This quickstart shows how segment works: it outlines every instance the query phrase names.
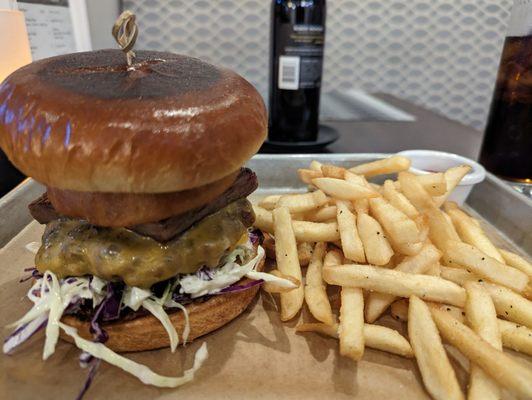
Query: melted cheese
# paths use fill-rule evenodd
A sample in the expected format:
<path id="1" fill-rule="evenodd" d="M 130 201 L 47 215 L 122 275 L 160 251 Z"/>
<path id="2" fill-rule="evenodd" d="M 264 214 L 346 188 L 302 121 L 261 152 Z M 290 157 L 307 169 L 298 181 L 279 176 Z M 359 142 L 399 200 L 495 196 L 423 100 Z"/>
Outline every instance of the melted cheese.
<path id="1" fill-rule="evenodd" d="M 205 218 L 176 239 L 165 243 L 158 242 L 148 237 L 142 236 L 124 228 L 104 228 L 95 226 L 83 221 L 66 219 L 55 220 L 48 224 L 43 237 L 43 244 L 36 256 L 36 268 L 42 272 L 48 270 L 53 272 L 60 278 L 72 276 L 94 275 L 107 280 L 123 280 L 127 285 L 147 288 L 158 282 L 180 274 L 192 273 L 202 266 L 214 267 L 218 265 L 222 257 L 247 231 L 247 220 L 245 216 L 253 213 L 250 203 L 246 199 L 241 199 Z"/>

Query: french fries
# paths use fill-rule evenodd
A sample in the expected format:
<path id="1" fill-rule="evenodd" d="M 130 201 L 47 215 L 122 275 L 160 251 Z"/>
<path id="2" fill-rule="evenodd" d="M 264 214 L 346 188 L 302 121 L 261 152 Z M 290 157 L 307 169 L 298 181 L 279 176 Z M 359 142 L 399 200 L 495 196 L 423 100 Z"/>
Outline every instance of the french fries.
<path id="1" fill-rule="evenodd" d="M 425 300 L 445 303 L 455 305 L 460 307 L 464 306 L 466 297 L 465 290 L 459 286 L 449 281 L 437 277 L 407 273 L 394 270 L 366 265 L 339 265 L 341 266 L 323 267 L 323 278 L 328 284 L 351 287 L 357 287 L 368 290 L 391 294 L 395 296 L 408 297 L 415 295 Z"/>
<path id="2" fill-rule="evenodd" d="M 410 160 L 408 158 L 400 156 L 393 156 L 388 158 L 387 158 L 368 163 L 362 164 L 349 169 L 349 171 L 355 174 L 363 175 L 366 177 L 370 177 L 378 175 L 396 173 L 401 171 L 405 171 L 409 169 L 411 164 Z"/>
<path id="3" fill-rule="evenodd" d="M 312 179 L 323 177 L 323 175 L 321 172 L 321 168 L 318 172 L 318 170 L 306 169 L 298 169 L 297 174 L 298 172 L 298 175 L 301 180 L 302 181 L 307 184 L 312 184 Z"/>
<path id="4" fill-rule="evenodd" d="M 281 196 L 282 195 L 271 195 L 267 196 L 258 203 L 260 207 L 261 207 L 267 210 L 273 210 L 275 207 Z"/>
<path id="5" fill-rule="evenodd" d="M 415 296 L 411 296 L 409 300 L 408 319 L 408 331 L 410 340 L 423 381 L 429 393 L 437 400 L 464 399 L 454 371 L 445 351 L 439 334 L 435 324 L 432 319 L 430 310 L 424 302 Z"/>
<path id="6" fill-rule="evenodd" d="M 401 191 L 406 197 L 414 206 L 419 212 L 424 212 L 435 209 L 436 207 L 432 198 L 422 185 L 418 180 L 415 175 L 407 172 L 401 172 L 398 176 L 401 187 Z"/>
<path id="7" fill-rule="evenodd" d="M 473 273 L 490 281 L 507 287 L 519 292 L 523 291 L 527 285 L 529 280 L 528 276 L 522 272 L 514 268 L 501 263 L 479 250 L 473 246 L 461 242 L 453 241 L 447 242 L 445 254 L 452 262 L 465 267 Z"/>
<path id="8" fill-rule="evenodd" d="M 447 190 L 447 182 L 443 173 L 429 173 L 431 174 L 420 175 L 416 176 L 417 181 L 419 182 L 430 196 L 437 196 L 444 195 Z"/>
<path id="9" fill-rule="evenodd" d="M 372 198 L 369 202 L 372 215 L 376 218 L 383 227 L 394 242 L 399 244 L 412 243 L 416 243 L 420 241 L 420 232 L 415 222 L 399 210 L 382 198 Z"/>
<path id="10" fill-rule="evenodd" d="M 526 326 L 532 329 L 532 302 L 528 300 L 516 293 L 504 287 L 488 283 L 483 283 L 483 285 L 492 298 L 498 315 L 506 319 Z"/>
<path id="11" fill-rule="evenodd" d="M 262 285 L 265 291 L 278 294 L 281 300 L 281 320 L 286 321 L 296 316 L 304 300 L 314 321 L 296 326 L 298 332 L 315 332 L 338 339 L 340 354 L 359 361 L 368 347 L 407 357 L 415 357 L 428 392 L 436 399 L 464 399 L 447 353 L 469 374 L 468 400 L 499 399 L 502 386 L 521 397 L 532 397 L 532 373 L 503 353 L 503 347 L 532 355 L 532 265 L 520 256 L 495 247 L 484 231 L 480 222 L 465 212 L 455 203 L 446 201 L 449 195 L 471 168 L 459 165 L 444 172 L 416 176 L 408 172 L 410 161 L 397 155 L 389 158 L 349 168 L 313 161 L 309 168 L 297 170 L 301 181 L 308 185 L 309 193 L 270 195 L 255 206 L 256 226 L 265 232 L 264 246 L 268 257 L 276 257 L 278 270 L 271 271 L 276 276 L 290 280 L 294 285 L 276 283 L 274 279 Z M 372 324 L 388 310 L 394 319 L 407 322 L 410 342 L 393 329 Z M 387 179 L 381 186 L 365 178 L 397 172 L 397 180 Z M 301 266 L 308 265 L 304 282 L 301 277 Z M 339 291 L 326 285 L 340 286 Z M 338 320 L 333 310 L 339 310 Z"/>
<path id="12" fill-rule="evenodd" d="M 514 360 L 485 341 L 465 325 L 459 322 L 447 313 L 436 308 L 431 308 L 432 316 L 442 337 L 455 347 L 471 361 L 479 366 L 492 378 L 500 385 L 505 387 L 518 396 L 525 398 L 532 398 L 532 371 Z M 412 345 L 415 352 L 415 347 L 411 338 Z M 409 312 L 409 317 L 413 316 Z"/>
<path id="13" fill-rule="evenodd" d="M 337 223 L 336 222 L 328 223 L 320 223 L 304 221 L 292 221 L 292 227 L 297 240 L 300 242 L 319 242 L 317 241 L 333 242 L 340 239 Z M 269 211 L 257 206 L 252 206 L 255 213 L 255 226 L 265 232 L 273 233 L 273 220 L 272 213 Z"/>
<path id="14" fill-rule="evenodd" d="M 464 242 L 474 246 L 478 249 L 501 263 L 505 262 L 502 256 L 498 250 L 489 239 L 484 232 L 468 215 L 458 208 L 447 209 L 447 214 L 449 215 L 456 230 L 460 237 Z"/>
<path id="15" fill-rule="evenodd" d="M 519 270 L 526 274 L 532 279 L 532 265 L 526 260 L 522 257 L 516 254 L 506 250 L 502 249 L 498 249 L 504 260 L 506 264 Z"/>
<path id="16" fill-rule="evenodd" d="M 364 263 L 366 259 L 362 242 L 358 232 L 355 216 L 353 215 L 344 201 L 339 200 L 337 203 L 337 221 L 340 234 L 341 243 L 344 254 L 347 258 L 354 261 Z"/>
<path id="17" fill-rule="evenodd" d="M 365 346 L 409 358 L 413 358 L 413 352 L 409 342 L 397 331 L 383 326 L 370 324 L 365 323 L 364 326 L 364 338 Z M 296 332 L 315 332 L 327 336 L 338 339 L 338 325 L 331 326 L 320 323 L 304 323 L 296 326 Z"/>
<path id="18" fill-rule="evenodd" d="M 465 308 L 466 316 L 469 322 L 470 327 L 484 340 L 498 350 L 502 350 L 502 343 L 495 308 L 490 296 L 482 286 L 474 282 L 467 282 L 465 286 L 467 297 Z M 470 381 L 468 395 L 468 399 L 473 400 L 482 400 L 499 399 L 501 395 L 500 390 L 496 382 L 491 379 L 478 365 L 472 364 L 470 371 Z"/>
<path id="19" fill-rule="evenodd" d="M 319 188 L 328 195 L 341 200 L 354 200 L 366 198 L 378 197 L 380 195 L 371 188 L 361 185 L 345 181 L 345 180 L 333 178 L 325 178 L 316 178 L 312 180 L 312 184 Z"/>
<path id="20" fill-rule="evenodd" d="M 306 213 L 306 220 L 313 222 L 327 222 L 336 219 L 337 208 L 334 204 L 329 206 L 325 206 L 315 210 Z"/>
<path id="21" fill-rule="evenodd" d="M 426 216 L 428 217 L 429 233 L 429 237 L 435 246 L 442 251 L 445 251 L 448 241 L 461 241 L 451 222 L 447 217 L 445 213 L 438 209 L 434 209 L 426 212 Z"/>
<path id="22" fill-rule="evenodd" d="M 444 174 L 445 179 L 447 183 L 447 190 L 445 194 L 438 196 L 433 199 L 436 207 L 442 206 L 447 199 L 450 194 L 459 183 L 462 179 L 471 169 L 471 167 L 466 165 L 460 165 L 462 166 L 453 167 L 447 170 Z"/>
<path id="23" fill-rule="evenodd" d="M 431 265 L 438 261 L 442 254 L 432 245 L 426 244 L 420 253 L 415 256 L 405 258 L 401 263 L 396 266 L 395 270 L 406 273 L 417 274 L 422 274 L 426 272 Z M 368 295 L 366 303 L 365 316 L 367 321 L 371 323 L 377 320 L 388 307 L 396 300 L 396 296 L 390 294 L 379 292 L 373 292 Z"/>
<path id="24" fill-rule="evenodd" d="M 335 319 L 332 313 L 331 306 L 327 295 L 325 283 L 323 282 L 322 275 L 323 260 L 326 252 L 326 243 L 322 242 L 317 242 L 314 248 L 311 261 L 307 269 L 305 285 L 305 300 L 312 315 L 318 320 L 328 325 L 332 325 L 335 323 Z"/>
<path id="25" fill-rule="evenodd" d="M 393 206 L 401 211 L 409 217 L 413 219 L 417 217 L 419 213 L 415 207 L 410 202 L 405 196 L 396 189 L 394 183 L 390 180 L 386 180 L 383 185 L 383 195 L 386 200 Z"/>
<path id="26" fill-rule="evenodd" d="M 298 257 L 296 240 L 293 229 L 289 209 L 285 207 L 280 207 L 273 210 L 274 228 L 274 233 L 276 240 L 276 245 L 275 250 L 278 270 L 283 274 L 291 276 L 302 283 L 302 275 Z M 280 294 L 281 304 L 281 320 L 286 321 L 294 318 L 301 308 L 304 298 L 304 289 L 302 285 L 288 292 Z"/>
<path id="27" fill-rule="evenodd" d="M 319 208 L 320 207 L 327 203 L 328 200 L 326 195 L 322 191 L 318 190 L 317 191 L 301 194 L 284 195 L 279 198 L 275 206 L 282 207 L 286 207 L 292 212 L 304 212 Z"/>
<path id="28" fill-rule="evenodd" d="M 394 253 L 390 244 L 385 235 L 383 228 L 374 218 L 363 212 L 358 212 L 356 220 L 357 222 L 358 233 L 362 242 L 365 255 L 368 263 L 373 265 L 382 266 L 388 264 Z"/>
<path id="29" fill-rule="evenodd" d="M 360 360 L 364 352 L 364 300 L 362 290 L 358 288 L 342 287 L 341 292 L 341 298 L 340 319 L 338 331 L 340 347 L 340 354 L 347 356 L 355 360 Z"/>
<path id="30" fill-rule="evenodd" d="M 516 351 L 531 355 L 532 355 L 532 330 L 524 326 L 506 320 L 498 319 L 499 329 L 502 337 L 503 345 Z"/>
<path id="31" fill-rule="evenodd" d="M 321 166 L 321 171 L 323 176 L 326 177 L 334 178 L 339 179 L 344 179 L 346 169 L 344 168 L 329 164 L 325 164 Z"/>

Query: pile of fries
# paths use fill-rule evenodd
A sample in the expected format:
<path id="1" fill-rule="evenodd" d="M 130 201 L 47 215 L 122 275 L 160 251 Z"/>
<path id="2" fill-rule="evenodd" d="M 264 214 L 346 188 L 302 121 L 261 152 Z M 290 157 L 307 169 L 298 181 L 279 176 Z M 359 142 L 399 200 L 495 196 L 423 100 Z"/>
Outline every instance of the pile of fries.
<path id="1" fill-rule="evenodd" d="M 290 278 L 299 288 L 286 291 L 273 287 L 264 287 L 270 292 L 280 292 L 280 317 L 284 322 L 296 317 L 305 303 L 316 322 L 299 324 L 298 332 L 318 332 L 338 339 L 340 354 L 360 361 L 366 346 L 415 359 L 427 390 L 434 399 L 464 399 L 463 394 L 442 341 L 446 341 L 470 361 L 469 399 L 500 399 L 502 387 L 521 398 L 532 398 L 532 371 L 503 350 L 503 346 L 532 356 L 532 285 L 528 282 L 532 275 L 532 265 L 517 254 L 497 248 L 484 232 L 479 222 L 446 198 L 469 171 L 469 166 L 458 166 L 444 172 L 418 176 L 409 173 L 410 160 L 399 155 L 346 169 L 313 161 L 309 168 L 298 170 L 299 178 L 310 187 L 308 193 L 268 196 L 254 206 L 257 227 L 266 233 L 264 247 L 277 266 L 276 274 Z M 387 312 L 408 324 L 408 339 L 397 331 L 374 323 Z M 368 182 L 368 178 L 385 174 L 397 174 L 397 180 L 387 180 L 381 185 Z M 339 300 L 328 294 L 327 285 L 340 286 Z"/>

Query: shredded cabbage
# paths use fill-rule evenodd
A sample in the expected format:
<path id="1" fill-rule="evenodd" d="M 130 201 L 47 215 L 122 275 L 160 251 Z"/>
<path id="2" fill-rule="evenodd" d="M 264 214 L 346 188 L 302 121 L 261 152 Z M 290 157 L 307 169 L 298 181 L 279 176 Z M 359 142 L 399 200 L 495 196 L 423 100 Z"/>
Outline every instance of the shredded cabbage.
<path id="1" fill-rule="evenodd" d="M 183 311 L 185 322 L 185 326 L 184 326 L 182 339 L 183 339 L 184 346 L 187 342 L 190 331 L 189 317 L 187 309 L 181 304 L 171 299 L 167 299 L 167 300 L 164 305 L 165 307 L 170 308 L 179 308 Z"/>
<path id="2" fill-rule="evenodd" d="M 258 280 L 262 280 L 265 282 L 273 283 L 283 288 L 291 288 L 294 289 L 298 286 L 291 281 L 287 279 L 281 278 L 271 274 L 263 272 L 251 271 L 246 274 L 246 277 L 251 279 Z"/>
<path id="3" fill-rule="evenodd" d="M 167 377 L 156 374 L 147 367 L 134 362 L 115 353 L 103 344 L 83 339 L 77 334 L 77 330 L 59 322 L 67 307 L 80 299 L 91 299 L 94 307 L 100 304 L 106 295 L 107 281 L 97 277 L 76 277 L 59 280 L 53 272 L 46 271 L 42 278 L 38 279 L 28 292 L 27 297 L 35 304 L 25 315 L 9 326 L 16 326 L 15 332 L 6 339 L 3 348 L 4 353 L 8 353 L 46 324 L 46 335 L 43 353 L 44 361 L 53 354 L 58 340 L 60 329 L 73 338 L 76 344 L 84 353 L 106 361 L 134 375 L 144 383 L 162 387 L 177 387 L 192 380 L 195 372 L 199 369 L 208 356 L 205 342 L 196 353 L 193 367 L 185 372 L 183 377 Z M 245 244 L 239 246 L 226 256 L 221 267 L 209 271 L 209 279 L 203 279 L 201 274 L 189 274 L 169 282 L 162 296 L 157 298 L 150 290 L 133 287 L 125 287 L 122 299 L 122 307 L 128 307 L 136 312 L 142 306 L 160 321 L 168 334 L 172 353 L 176 350 L 179 340 L 177 332 L 164 308 L 178 308 L 184 313 L 185 325 L 183 332 L 183 344 L 187 342 L 190 331 L 189 317 L 186 307 L 172 299 L 172 294 L 180 285 L 180 291 L 194 298 L 209 294 L 215 294 L 246 277 L 251 279 L 274 283 L 282 287 L 295 288 L 293 282 L 265 273 L 254 270 L 265 255 L 264 249 L 258 245 L 256 257 L 244 264 L 239 266 L 237 259 L 242 263 L 252 248 L 250 240 Z M 33 246 L 29 244 L 25 247 L 32 252 Z"/>
<path id="4" fill-rule="evenodd" d="M 168 315 L 164 310 L 162 305 L 155 301 L 151 299 L 147 299 L 142 302 L 142 306 L 159 320 L 165 329 L 169 337 L 170 341 L 170 347 L 172 352 L 176 352 L 175 351 L 179 342 L 179 340 L 177 332 Z"/>
<path id="5" fill-rule="evenodd" d="M 102 344 L 89 341 L 79 336 L 76 329 L 62 323 L 58 324 L 65 333 L 73 338 L 77 347 L 97 358 L 101 359 L 125 371 L 138 378 L 141 382 L 159 387 L 165 387 L 174 388 L 180 386 L 193 380 L 195 372 L 199 369 L 208 357 L 208 352 L 206 343 L 205 341 L 195 354 L 194 362 L 192 368 L 185 371 L 182 377 L 168 377 L 157 374 L 147 367 L 124 357 L 114 352 Z"/>
<path id="6" fill-rule="evenodd" d="M 48 321 L 46 328 L 45 342 L 43 352 L 43 360 L 45 360 L 54 353 L 56 344 L 59 336 L 59 328 L 58 324 L 62 315 L 64 310 L 58 278 L 52 273 L 46 272 L 44 275 L 43 282 L 49 286 L 49 293 L 47 297 L 49 302 L 49 308 Z M 47 277 L 51 277 L 51 286 L 48 282 Z"/>
<path id="7" fill-rule="evenodd" d="M 244 265 L 240 265 L 235 262 L 237 257 L 243 251 L 237 247 L 227 258 L 228 262 L 219 268 L 212 271 L 212 279 L 208 280 L 204 280 L 192 274 L 182 277 L 179 281 L 181 293 L 185 293 L 190 294 L 192 298 L 203 296 L 209 294 L 214 294 L 219 292 L 226 287 L 231 285 L 237 282 L 248 273 L 252 271 L 256 266 L 264 257 L 265 253 L 262 247 L 258 245 L 257 254 L 254 258 Z"/>
<path id="8" fill-rule="evenodd" d="M 30 242 L 25 245 L 25 249 L 34 254 L 36 254 L 41 246 L 42 245 L 38 242 Z"/>
<path id="9" fill-rule="evenodd" d="M 6 354 L 10 353 L 17 346 L 25 341 L 30 337 L 46 323 L 48 319 L 47 315 L 42 314 L 36 318 L 25 325 L 22 326 L 18 329 L 11 335 L 7 338 L 3 345 L 3 352 Z"/>
<path id="10" fill-rule="evenodd" d="M 128 307 L 135 311 L 137 311 L 143 304 L 144 300 L 148 299 L 153 294 L 150 290 L 138 288 L 139 287 L 126 287 L 122 301 L 123 305 Z"/>

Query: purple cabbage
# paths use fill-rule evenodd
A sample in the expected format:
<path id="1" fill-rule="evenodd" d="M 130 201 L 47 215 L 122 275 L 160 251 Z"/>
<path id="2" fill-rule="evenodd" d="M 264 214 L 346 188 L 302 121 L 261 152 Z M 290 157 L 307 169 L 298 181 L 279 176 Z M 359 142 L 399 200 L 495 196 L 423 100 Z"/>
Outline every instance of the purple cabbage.
<path id="1" fill-rule="evenodd" d="M 81 400 L 84 396 L 90 387 L 95 376 L 101 360 L 99 359 L 93 359 L 92 364 L 88 373 L 87 378 L 81 390 L 76 398 L 76 400 Z"/>
<path id="2" fill-rule="evenodd" d="M 43 316 L 38 320 L 34 321 L 24 324 L 16 329 L 4 340 L 4 344 L 3 349 L 4 353 L 9 354 L 11 353 L 11 351 L 34 335 L 37 332 L 46 326 L 48 320 L 48 316 Z"/>
<path id="3" fill-rule="evenodd" d="M 215 294 L 218 294 L 233 293 L 247 290 L 255 286 L 260 285 L 265 281 L 261 279 L 258 280 L 254 280 L 247 283 L 243 285 L 240 285 L 234 284 L 223 289 L 217 293 Z"/>
<path id="4" fill-rule="evenodd" d="M 21 278 L 19 281 L 19 283 L 21 283 L 27 281 L 32 278 L 37 279 L 39 279 L 43 277 L 43 275 L 34 267 L 24 268 L 25 273 L 26 272 L 31 272 L 31 274 L 29 276 Z"/>
<path id="5" fill-rule="evenodd" d="M 209 281 L 213 279 L 213 274 L 211 270 L 206 266 L 202 266 L 201 268 L 196 271 L 195 275 L 200 279 L 204 280 Z"/>
<path id="6" fill-rule="evenodd" d="M 258 229 L 255 229 L 249 232 L 249 237 L 253 245 L 260 244 L 262 244 L 264 239 L 264 236 L 262 232 Z"/>

